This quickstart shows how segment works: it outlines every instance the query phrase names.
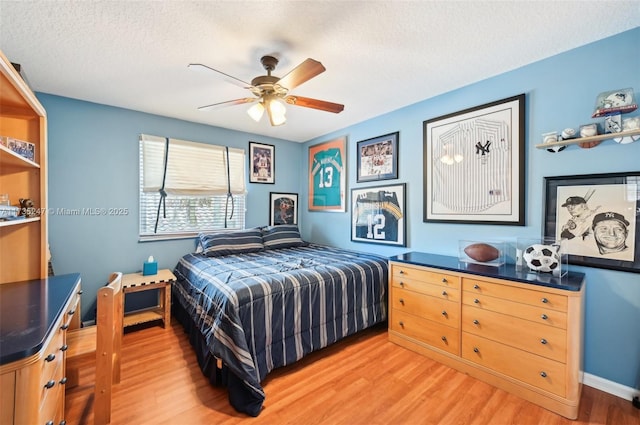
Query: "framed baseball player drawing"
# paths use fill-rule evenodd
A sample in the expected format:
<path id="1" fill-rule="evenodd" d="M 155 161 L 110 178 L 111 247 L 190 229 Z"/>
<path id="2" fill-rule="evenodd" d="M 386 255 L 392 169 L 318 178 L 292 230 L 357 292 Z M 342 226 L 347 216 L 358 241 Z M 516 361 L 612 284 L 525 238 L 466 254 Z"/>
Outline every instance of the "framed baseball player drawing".
<path id="1" fill-rule="evenodd" d="M 351 225 L 351 240 L 355 242 L 362 242 L 400 246 L 406 246 L 406 230 L 405 199 L 406 183 L 401 184 L 351 189 L 351 210 L 352 214 Z"/>
<path id="2" fill-rule="evenodd" d="M 569 263 L 586 266 L 640 273 L 640 172 L 630 172 L 556 177 L 545 177 L 545 211 L 544 236 L 559 240 L 564 251 L 569 255 Z"/>
<path id="3" fill-rule="evenodd" d="M 423 180 L 423 221 L 432 222 L 525 225 L 524 184 L 524 159 L 525 93 L 515 96 L 435 118 L 423 122 L 424 149 Z"/>
<path id="4" fill-rule="evenodd" d="M 308 172 L 309 195 L 308 206 L 309 211 L 346 212 L 346 205 L 347 141 L 346 137 L 340 137 L 333 140 L 328 141 L 309 147 Z"/>

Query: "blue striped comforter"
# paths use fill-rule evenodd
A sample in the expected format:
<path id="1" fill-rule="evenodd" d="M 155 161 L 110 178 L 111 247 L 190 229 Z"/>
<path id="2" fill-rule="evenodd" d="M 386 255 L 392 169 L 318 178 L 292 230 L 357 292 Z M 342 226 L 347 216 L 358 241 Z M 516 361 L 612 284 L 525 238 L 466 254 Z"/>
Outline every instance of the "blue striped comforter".
<path id="1" fill-rule="evenodd" d="M 174 302 L 178 301 L 196 324 L 207 342 L 211 354 L 221 359 L 246 390 L 247 406 L 233 405 L 237 409 L 256 416 L 259 412 L 249 406 L 252 399 L 260 408 L 264 399 L 264 392 L 260 384 L 267 374 L 275 368 L 293 363 L 309 353 L 327 346 L 349 335 L 386 320 L 387 306 L 387 259 L 376 255 L 313 244 L 303 247 L 289 248 L 218 257 L 207 257 L 200 254 L 188 254 L 181 259 L 175 269 Z"/>

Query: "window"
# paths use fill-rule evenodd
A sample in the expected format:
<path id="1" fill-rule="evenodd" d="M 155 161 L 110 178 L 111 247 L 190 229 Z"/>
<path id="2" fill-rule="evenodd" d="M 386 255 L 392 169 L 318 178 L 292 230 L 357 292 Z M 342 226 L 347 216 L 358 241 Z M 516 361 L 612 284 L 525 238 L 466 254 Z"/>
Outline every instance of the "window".
<path id="1" fill-rule="evenodd" d="M 140 223 L 139 234 L 141 240 L 171 238 L 190 237 L 202 231 L 224 229 L 244 229 L 245 209 L 245 151 L 240 149 L 153 136 L 142 134 L 140 138 L 139 153 L 140 175 L 139 187 L 140 203 Z M 167 193 L 163 201 L 161 193 Z"/>

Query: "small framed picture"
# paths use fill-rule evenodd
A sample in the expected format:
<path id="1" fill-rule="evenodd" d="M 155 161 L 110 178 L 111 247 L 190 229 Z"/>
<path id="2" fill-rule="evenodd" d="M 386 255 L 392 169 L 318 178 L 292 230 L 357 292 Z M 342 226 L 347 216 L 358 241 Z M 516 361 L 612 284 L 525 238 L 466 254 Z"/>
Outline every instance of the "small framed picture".
<path id="1" fill-rule="evenodd" d="M 288 193 L 270 192 L 269 226 L 288 224 L 298 224 L 298 193 Z"/>
<path id="2" fill-rule="evenodd" d="M 362 141 L 357 143 L 357 183 L 363 182 L 394 179 L 398 179 L 398 144 L 399 132 L 393 133 Z"/>
<path id="3" fill-rule="evenodd" d="M 405 199 L 406 183 L 400 184 L 352 189 L 351 193 L 352 215 L 352 223 L 351 240 L 355 242 L 362 242 L 401 246 L 406 246 L 406 230 Z"/>
<path id="4" fill-rule="evenodd" d="M 249 169 L 250 171 L 249 182 L 252 183 L 275 184 L 275 147 L 272 145 L 249 142 Z"/>

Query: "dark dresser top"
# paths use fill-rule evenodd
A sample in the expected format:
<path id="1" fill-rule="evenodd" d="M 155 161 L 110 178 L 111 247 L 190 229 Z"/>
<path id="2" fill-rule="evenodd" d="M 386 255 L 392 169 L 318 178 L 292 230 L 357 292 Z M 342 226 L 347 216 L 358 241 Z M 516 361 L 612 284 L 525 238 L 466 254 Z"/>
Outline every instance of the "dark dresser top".
<path id="1" fill-rule="evenodd" d="M 54 324 L 63 312 L 63 309 L 74 293 L 74 289 L 80 280 L 80 275 L 76 273 L 33 280 L 0 284 L 0 365 L 2 365 L 31 356 L 41 350 L 52 329 Z"/>
<path id="2" fill-rule="evenodd" d="M 536 273 L 525 270 L 520 271 L 512 264 L 505 264 L 499 267 L 460 261 L 458 257 L 448 256 L 418 252 L 409 252 L 404 254 L 400 254 L 389 258 L 390 261 L 399 262 L 457 272 L 461 272 L 485 277 L 501 279 L 571 291 L 579 291 L 584 283 L 585 273 L 573 272 L 570 271 L 562 277 L 555 277 L 549 273 Z"/>

